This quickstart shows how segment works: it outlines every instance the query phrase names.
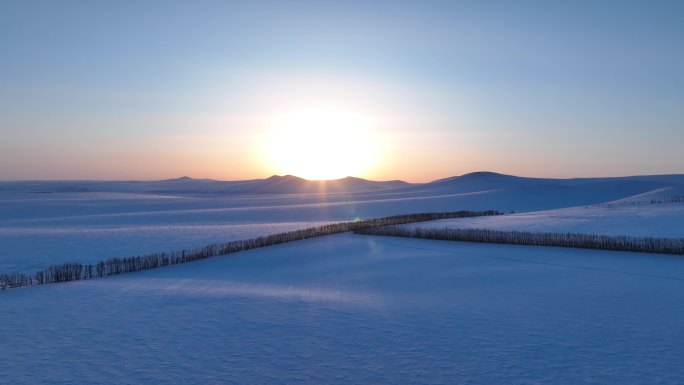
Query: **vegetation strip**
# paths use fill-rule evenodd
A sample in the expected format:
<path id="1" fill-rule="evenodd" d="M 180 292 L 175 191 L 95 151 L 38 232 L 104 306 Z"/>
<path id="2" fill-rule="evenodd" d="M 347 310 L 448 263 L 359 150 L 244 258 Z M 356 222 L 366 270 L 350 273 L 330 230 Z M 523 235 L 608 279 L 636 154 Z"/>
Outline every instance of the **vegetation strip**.
<path id="1" fill-rule="evenodd" d="M 185 249 L 177 251 L 154 253 L 140 256 L 116 257 L 100 261 L 94 264 L 74 263 L 68 263 L 50 266 L 31 275 L 22 273 L 0 274 L 0 290 L 11 288 L 43 284 L 82 280 L 134 272 L 190 262 L 233 253 L 290 242 L 351 231 L 360 231 L 382 226 L 389 226 L 417 222 L 443 219 L 495 215 L 502 214 L 495 211 L 476 212 L 472 211 L 458 211 L 454 212 L 408 214 L 351 222 L 342 222 L 243 240 L 239 240 L 208 245 L 200 248 Z"/>
<path id="2" fill-rule="evenodd" d="M 407 228 L 394 225 L 382 227 L 376 227 L 354 230 L 360 234 L 444 240 L 486 243 L 493 243 L 523 245 L 564 247 L 654 253 L 684 255 L 684 238 L 667 238 L 645 237 L 599 235 L 575 233 L 544 233 L 479 229 L 437 228 Z"/>

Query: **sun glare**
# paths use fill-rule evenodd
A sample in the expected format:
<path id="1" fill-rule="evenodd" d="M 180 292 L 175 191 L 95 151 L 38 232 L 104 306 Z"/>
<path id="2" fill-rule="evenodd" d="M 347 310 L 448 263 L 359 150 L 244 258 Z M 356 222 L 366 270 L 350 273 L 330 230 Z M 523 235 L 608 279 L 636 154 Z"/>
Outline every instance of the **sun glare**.
<path id="1" fill-rule="evenodd" d="M 269 164 L 278 174 L 290 174 L 313 180 L 327 180 L 360 175 L 372 168 L 377 160 L 379 142 L 372 120 L 362 115 L 335 109 L 310 109 L 287 113 L 273 118 L 266 137 L 264 151 Z"/>

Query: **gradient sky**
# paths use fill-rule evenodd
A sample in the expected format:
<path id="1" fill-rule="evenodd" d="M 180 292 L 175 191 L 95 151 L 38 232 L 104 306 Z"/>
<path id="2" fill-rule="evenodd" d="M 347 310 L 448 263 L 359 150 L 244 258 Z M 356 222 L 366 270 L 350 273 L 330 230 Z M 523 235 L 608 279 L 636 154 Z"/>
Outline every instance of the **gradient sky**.
<path id="1" fill-rule="evenodd" d="M 560 177 L 684 173 L 684 1 L 302 1 L 59 1 L 3 0 L 0 6 L 0 179 L 160 179 L 185 175 L 229 180 L 267 177 L 277 172 L 265 159 L 265 137 L 272 117 L 315 106 L 338 108 L 373 118 L 378 161 L 358 176 L 376 179 L 402 179 L 416 183 L 481 170 L 528 176 Z"/>

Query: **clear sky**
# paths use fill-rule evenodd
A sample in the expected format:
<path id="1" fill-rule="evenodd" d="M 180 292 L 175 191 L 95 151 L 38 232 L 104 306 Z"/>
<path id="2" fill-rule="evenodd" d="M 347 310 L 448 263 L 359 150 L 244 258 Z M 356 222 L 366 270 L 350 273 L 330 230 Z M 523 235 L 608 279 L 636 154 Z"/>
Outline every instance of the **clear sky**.
<path id="1" fill-rule="evenodd" d="M 560 177 L 684 173 L 684 1 L 271 1 L 60 1 L 4 0 L 0 2 L 0 179 L 160 179 L 185 175 L 228 180 L 258 178 L 299 171 L 312 177 L 326 167 L 372 179 L 401 179 L 418 182 L 483 170 L 529 176 Z M 350 159 L 355 161 L 328 164 L 322 158 Z M 320 168 L 302 170 L 302 161 Z"/>

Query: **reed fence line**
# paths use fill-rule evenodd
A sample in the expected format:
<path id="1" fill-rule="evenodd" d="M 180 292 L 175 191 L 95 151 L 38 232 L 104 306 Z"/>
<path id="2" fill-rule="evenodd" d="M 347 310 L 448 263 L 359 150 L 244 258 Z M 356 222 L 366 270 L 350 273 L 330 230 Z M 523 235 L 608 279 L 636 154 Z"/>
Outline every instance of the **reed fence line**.
<path id="1" fill-rule="evenodd" d="M 442 219 L 492 215 L 502 214 L 492 210 L 479 212 L 471 211 L 464 211 L 408 214 L 356 221 L 335 223 L 321 226 L 246 239 L 212 244 L 202 247 L 154 253 L 143 255 L 123 257 L 113 257 L 94 263 L 66 263 L 49 266 L 32 274 L 18 273 L 0 274 L 0 290 L 26 286 L 92 279 L 152 269 L 210 258 L 279 244 L 345 232 L 366 230 L 371 228 Z"/>

